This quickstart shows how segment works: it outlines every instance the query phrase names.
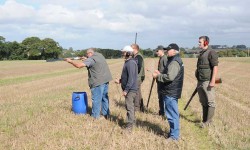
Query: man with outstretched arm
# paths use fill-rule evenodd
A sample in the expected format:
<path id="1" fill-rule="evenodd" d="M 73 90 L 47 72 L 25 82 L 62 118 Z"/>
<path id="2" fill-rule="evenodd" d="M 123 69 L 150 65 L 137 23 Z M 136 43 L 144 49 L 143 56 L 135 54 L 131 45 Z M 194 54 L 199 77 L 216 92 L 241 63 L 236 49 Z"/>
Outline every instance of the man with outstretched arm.
<path id="1" fill-rule="evenodd" d="M 108 91 L 109 83 L 112 79 L 111 73 L 107 63 L 103 55 L 97 52 L 95 52 L 94 48 L 91 48 L 87 50 L 87 58 L 82 62 L 75 62 L 70 59 L 71 58 L 67 58 L 64 60 L 71 64 L 77 68 L 81 68 L 86 67 L 88 71 L 88 83 L 91 90 L 92 98 L 92 111 L 91 116 L 95 118 L 95 119 L 99 119 L 100 117 L 100 111 L 102 111 L 102 115 L 107 119 L 109 117 L 110 113 L 109 106 L 109 102 Z"/>

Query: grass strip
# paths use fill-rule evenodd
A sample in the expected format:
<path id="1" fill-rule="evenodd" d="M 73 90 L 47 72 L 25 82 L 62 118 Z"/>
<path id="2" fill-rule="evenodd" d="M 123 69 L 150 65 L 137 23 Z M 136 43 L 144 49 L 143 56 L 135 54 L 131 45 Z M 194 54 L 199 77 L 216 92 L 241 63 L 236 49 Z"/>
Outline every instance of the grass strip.
<path id="1" fill-rule="evenodd" d="M 201 149 L 218 149 L 222 148 L 222 145 L 218 145 L 208 133 L 208 129 L 207 128 L 203 129 L 199 127 L 200 121 L 198 114 L 197 114 L 190 109 L 188 109 L 185 111 L 183 110 L 186 103 L 185 101 L 181 100 L 179 102 L 179 108 L 182 124 L 183 129 L 182 132 L 185 137 L 190 137 L 191 135 L 193 139 L 195 139 L 196 146 L 199 146 L 194 148 Z M 190 141 L 190 139 L 187 139 L 184 141 Z M 188 147 L 191 146 L 193 145 L 191 144 L 190 146 L 188 142 Z M 197 144 L 198 143 L 200 144 Z"/>
<path id="2" fill-rule="evenodd" d="M 31 81 L 43 79 L 53 77 L 60 76 L 68 74 L 70 74 L 82 71 L 82 70 L 77 69 L 73 68 L 71 69 L 69 69 L 57 72 L 53 72 L 41 74 L 37 74 L 26 76 L 22 76 L 11 78 L 0 79 L 0 86 L 7 85 L 16 84 L 20 83 L 29 82 Z M 86 71 L 85 69 L 84 71 Z"/>

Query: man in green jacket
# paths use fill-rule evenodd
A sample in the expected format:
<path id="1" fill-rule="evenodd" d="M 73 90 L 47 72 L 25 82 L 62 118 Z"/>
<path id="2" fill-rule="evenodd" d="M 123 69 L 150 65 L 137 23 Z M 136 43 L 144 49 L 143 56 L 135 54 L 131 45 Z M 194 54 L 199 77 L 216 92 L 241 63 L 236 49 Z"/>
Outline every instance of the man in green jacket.
<path id="1" fill-rule="evenodd" d="M 203 114 L 203 116 L 201 126 L 203 128 L 208 126 L 211 122 L 214 115 L 215 107 L 215 92 L 214 88 L 215 84 L 215 80 L 218 70 L 218 57 L 217 53 L 213 50 L 209 48 L 209 37 L 205 36 L 201 36 L 200 38 L 199 36 L 199 47 L 201 51 L 198 58 L 197 65 L 196 74 L 195 74 L 198 81 L 197 86 L 197 90 L 199 97 L 200 102 L 202 106 Z"/>
<path id="2" fill-rule="evenodd" d="M 139 111 L 144 112 L 144 107 L 143 100 L 141 92 L 141 85 L 145 78 L 144 64 L 144 60 L 142 55 L 139 51 L 139 45 L 135 44 L 132 44 L 131 46 L 133 49 L 134 58 L 135 58 L 137 62 L 138 70 L 137 82 L 138 88 L 135 104 L 135 111 Z"/>

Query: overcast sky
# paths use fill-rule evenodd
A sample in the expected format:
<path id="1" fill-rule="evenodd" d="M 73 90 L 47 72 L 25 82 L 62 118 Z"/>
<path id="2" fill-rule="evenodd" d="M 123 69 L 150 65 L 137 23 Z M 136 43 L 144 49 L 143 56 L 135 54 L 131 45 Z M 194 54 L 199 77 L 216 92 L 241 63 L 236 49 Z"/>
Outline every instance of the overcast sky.
<path id="1" fill-rule="evenodd" d="M 208 35 L 210 38 L 210 44 L 228 45 L 229 46 L 244 44 L 249 47 L 250 43 L 250 0 L 0 0 L 0 36 L 6 37 L 6 41 L 15 41 L 20 42 L 28 37 L 35 36 L 42 39 L 47 38 L 51 38 L 58 42 L 64 48 L 72 47 L 74 50 L 92 47 L 103 48 L 120 49 L 126 45 L 129 45 L 135 41 L 135 33 L 138 32 L 137 43 L 144 49 L 149 48 L 153 49 L 160 45 L 166 46 L 171 43 L 176 43 L 181 47 L 187 47 L 191 48 L 198 45 L 198 37 L 202 35 Z"/>

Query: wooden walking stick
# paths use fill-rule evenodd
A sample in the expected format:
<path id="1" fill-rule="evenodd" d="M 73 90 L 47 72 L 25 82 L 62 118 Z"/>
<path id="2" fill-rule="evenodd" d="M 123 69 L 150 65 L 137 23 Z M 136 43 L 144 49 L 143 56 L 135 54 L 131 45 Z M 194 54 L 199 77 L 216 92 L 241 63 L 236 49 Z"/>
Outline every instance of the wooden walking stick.
<path id="1" fill-rule="evenodd" d="M 153 78 L 152 81 L 150 90 L 147 103 L 147 107 L 148 109 L 149 101 L 151 96 L 153 85 L 154 87 L 155 78 Z"/>

